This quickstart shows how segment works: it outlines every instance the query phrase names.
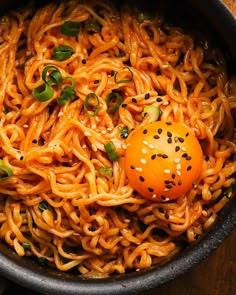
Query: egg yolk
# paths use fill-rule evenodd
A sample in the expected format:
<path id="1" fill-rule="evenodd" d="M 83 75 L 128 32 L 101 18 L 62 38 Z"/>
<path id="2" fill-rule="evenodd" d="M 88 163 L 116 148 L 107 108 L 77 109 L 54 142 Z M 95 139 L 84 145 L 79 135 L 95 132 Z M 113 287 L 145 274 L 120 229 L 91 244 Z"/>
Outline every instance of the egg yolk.
<path id="1" fill-rule="evenodd" d="M 190 190 L 194 182 L 198 179 L 202 169 L 203 155 L 201 147 L 199 142 L 195 136 L 194 132 L 186 125 L 182 123 L 168 122 L 157 121 L 138 128 L 132 132 L 127 139 L 127 148 L 125 154 L 125 171 L 131 186 L 144 197 L 156 201 L 166 201 L 177 198 L 181 196 Z"/>

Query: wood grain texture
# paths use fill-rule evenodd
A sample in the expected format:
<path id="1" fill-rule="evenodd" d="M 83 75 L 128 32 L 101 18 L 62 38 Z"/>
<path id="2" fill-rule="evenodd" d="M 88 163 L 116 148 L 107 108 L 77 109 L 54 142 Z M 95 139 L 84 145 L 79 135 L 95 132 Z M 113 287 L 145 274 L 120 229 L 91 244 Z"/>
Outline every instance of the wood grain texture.
<path id="1" fill-rule="evenodd" d="M 175 280 L 165 284 L 160 287 L 140 294 L 141 295 L 236 295 L 236 230 L 234 230 L 220 247 L 215 251 L 205 260 L 192 270 L 175 279 Z M 224 2 L 236 16 L 236 0 L 224 0 Z"/>

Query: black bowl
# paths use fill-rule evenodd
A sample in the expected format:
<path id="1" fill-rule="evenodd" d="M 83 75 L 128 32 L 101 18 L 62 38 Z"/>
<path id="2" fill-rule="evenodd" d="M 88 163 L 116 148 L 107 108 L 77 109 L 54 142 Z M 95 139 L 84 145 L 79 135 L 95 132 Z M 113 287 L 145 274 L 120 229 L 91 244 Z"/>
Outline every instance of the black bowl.
<path id="1" fill-rule="evenodd" d="M 14 252 L 2 243 L 0 243 L 0 274 L 4 277 L 24 287 L 46 294 L 82 294 L 86 295 L 127 294 L 136 294 L 149 289 L 157 287 L 173 279 L 194 267 L 203 260 L 218 247 L 222 244 L 224 240 L 236 226 L 236 199 L 233 197 L 226 207 L 222 210 L 216 223 L 199 241 L 185 249 L 176 256 L 171 258 L 161 265 L 137 272 L 120 275 L 114 275 L 108 278 L 95 279 L 82 277 L 64 273 L 40 266 L 32 260 L 20 257 Z M 230 71 L 234 71 L 234 67 L 236 63 L 236 20 L 223 3 L 219 0 L 209 0 L 205 1 L 199 0 L 191 0 L 172 3 L 171 15 L 177 15 L 180 20 L 185 19 L 187 24 L 190 19 L 192 23 L 201 24 L 202 29 L 207 28 L 203 32 L 211 35 L 224 51 L 227 58 Z M 9 5 L 15 4 L 12 1 L 4 1 Z"/>

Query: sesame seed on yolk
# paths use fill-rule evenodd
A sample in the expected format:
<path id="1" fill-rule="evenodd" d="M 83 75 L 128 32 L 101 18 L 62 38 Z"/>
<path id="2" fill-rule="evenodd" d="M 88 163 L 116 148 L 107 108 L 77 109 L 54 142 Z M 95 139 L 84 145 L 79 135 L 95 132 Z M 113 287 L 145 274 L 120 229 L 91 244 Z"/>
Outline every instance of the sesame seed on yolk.
<path id="1" fill-rule="evenodd" d="M 132 131 L 126 141 L 127 147 L 125 154 L 125 170 L 129 183 L 135 191 L 139 192 L 144 197 L 157 202 L 169 200 L 177 198 L 188 192 L 192 187 L 192 183 L 197 181 L 200 175 L 202 169 L 203 155 L 200 144 L 193 131 L 186 125 L 182 123 L 177 123 L 173 122 L 170 124 L 161 121 L 157 121 L 138 128 Z M 130 167 L 140 167 L 141 169 L 133 169 Z M 174 140 L 168 141 L 168 137 Z"/>

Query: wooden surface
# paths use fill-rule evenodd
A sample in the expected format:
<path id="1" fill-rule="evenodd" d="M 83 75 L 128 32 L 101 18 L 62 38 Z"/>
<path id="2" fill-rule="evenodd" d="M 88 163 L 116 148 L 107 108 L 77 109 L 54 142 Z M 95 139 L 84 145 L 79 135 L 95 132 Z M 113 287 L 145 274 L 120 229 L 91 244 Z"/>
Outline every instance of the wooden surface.
<path id="1" fill-rule="evenodd" d="M 139 294 L 142 295 L 236 295 L 236 230 L 234 230 L 221 246 L 215 251 L 205 260 L 192 270 L 184 274 L 172 281 L 158 288 Z M 231 9 L 236 16 L 236 0 L 224 0 L 225 4 Z"/>

